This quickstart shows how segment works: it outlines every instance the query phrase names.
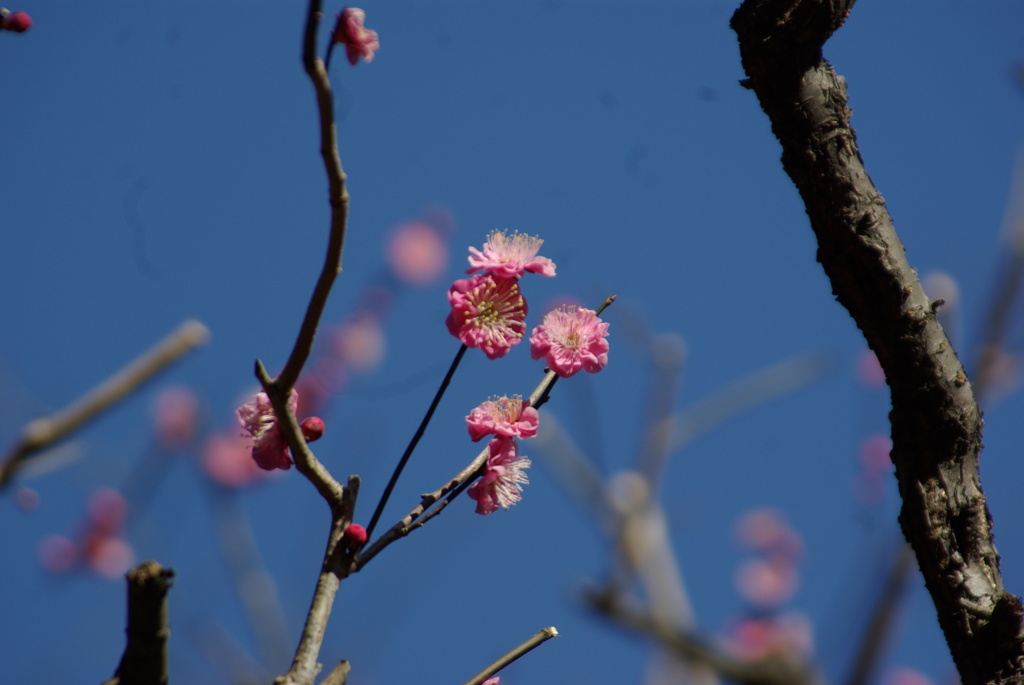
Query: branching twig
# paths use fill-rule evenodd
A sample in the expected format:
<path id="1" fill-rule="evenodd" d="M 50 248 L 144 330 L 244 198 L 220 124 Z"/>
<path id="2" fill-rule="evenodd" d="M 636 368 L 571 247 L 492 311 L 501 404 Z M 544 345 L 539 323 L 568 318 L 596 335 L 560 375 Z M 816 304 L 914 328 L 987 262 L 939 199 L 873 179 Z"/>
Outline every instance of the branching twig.
<path id="1" fill-rule="evenodd" d="M 157 373 L 208 339 L 209 331 L 201 322 L 189 320 L 126 367 L 76 401 L 69 407 L 51 416 L 34 420 L 24 427 L 19 438 L 0 463 L 0 488 L 10 483 L 12 477 L 28 457 L 54 444 L 138 388 Z"/>
<path id="2" fill-rule="evenodd" d="M 799 190 L 818 241 L 818 258 L 831 282 L 836 298 L 848 309 L 884 369 L 891 392 L 892 455 L 902 499 L 901 526 L 915 553 L 963 684 L 968 685 L 1024 680 L 1024 646 L 1021 601 L 1004 589 L 978 468 L 982 428 L 981 415 L 966 375 L 906 255 L 883 200 L 865 170 L 850 123 L 845 82 L 822 57 L 822 45 L 845 20 L 854 0 L 746 0 L 731 18 L 748 78 L 743 84 L 755 91 L 782 146 L 782 165 Z"/>
<path id="3" fill-rule="evenodd" d="M 499 671 L 553 637 L 559 635 L 555 627 L 548 627 L 539 631 L 521 644 L 498 659 L 468 681 L 464 685 L 479 685 Z"/>
<path id="4" fill-rule="evenodd" d="M 286 674 L 275 679 L 275 685 L 311 685 L 321 668 L 318 658 L 340 581 L 349 575 L 353 569 L 352 551 L 346 549 L 342 543 L 344 531 L 350 523 L 360 483 L 358 476 L 350 476 L 343 500 L 336 507 L 332 506 L 332 522 L 320 573 L 298 647 L 292 665 Z"/>

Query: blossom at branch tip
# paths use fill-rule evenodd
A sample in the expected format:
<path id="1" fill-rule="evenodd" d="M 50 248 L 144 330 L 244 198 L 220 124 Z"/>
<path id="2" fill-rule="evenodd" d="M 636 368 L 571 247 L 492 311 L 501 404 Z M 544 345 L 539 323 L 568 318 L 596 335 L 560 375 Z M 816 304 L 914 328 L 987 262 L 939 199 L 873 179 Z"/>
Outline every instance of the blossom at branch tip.
<path id="1" fill-rule="evenodd" d="M 375 31 L 364 28 L 365 11 L 361 9 L 345 7 L 338 15 L 336 25 L 333 34 L 333 42 L 343 44 L 346 49 L 347 58 L 351 65 L 356 65 L 360 56 L 368 63 L 372 61 L 375 53 L 380 47 L 378 35 Z"/>
<path id="2" fill-rule="evenodd" d="M 467 258 L 471 267 L 467 273 L 485 270 L 497 278 L 519 278 L 527 271 L 550 277 L 555 276 L 555 264 L 550 259 L 536 255 L 544 241 L 538 237 L 516 232 L 509 236 L 505 230 L 494 230 L 489 235 L 482 252 L 473 247 L 469 248 L 471 255 Z"/>
<path id="3" fill-rule="evenodd" d="M 469 433 L 473 441 L 478 441 L 488 435 L 527 438 L 533 437 L 537 434 L 539 419 L 539 412 L 529 404 L 529 400 L 524 403 L 521 396 L 517 395 L 511 398 L 507 396 L 495 397 L 474 408 L 466 417 Z"/>
<path id="4" fill-rule="evenodd" d="M 452 309 L 446 321 L 449 331 L 467 346 L 480 348 L 491 360 L 504 356 L 512 346 L 520 342 L 526 330 L 525 319 L 528 310 L 527 303 L 520 293 L 517 279 L 496 279 L 489 274 L 478 274 L 470 278 L 456 280 L 447 294 Z"/>
<path id="5" fill-rule="evenodd" d="M 554 309 L 545 316 L 542 323 L 536 327 L 530 337 L 532 359 L 544 358 L 548 367 L 560 377 L 569 377 L 582 370 L 595 374 L 606 365 L 609 347 L 607 337 L 609 324 L 601 320 L 593 310 L 572 306 Z"/>
<path id="6" fill-rule="evenodd" d="M 266 392 L 261 391 L 255 395 L 254 399 L 236 410 L 236 415 L 245 433 L 252 438 L 252 456 L 258 466 L 265 470 L 281 469 L 285 470 L 290 469 L 293 462 L 285 438 Z M 297 408 L 299 394 L 292 388 L 288 402 L 288 407 L 294 413 Z"/>
<path id="7" fill-rule="evenodd" d="M 477 501 L 476 513 L 486 515 L 494 512 L 500 507 L 506 510 L 521 500 L 522 486 L 529 483 L 525 470 L 531 467 L 531 462 L 527 457 L 518 455 L 518 445 L 515 439 L 511 437 L 500 436 L 492 439 L 488 445 L 489 454 L 484 474 L 468 488 L 468 496 Z"/>

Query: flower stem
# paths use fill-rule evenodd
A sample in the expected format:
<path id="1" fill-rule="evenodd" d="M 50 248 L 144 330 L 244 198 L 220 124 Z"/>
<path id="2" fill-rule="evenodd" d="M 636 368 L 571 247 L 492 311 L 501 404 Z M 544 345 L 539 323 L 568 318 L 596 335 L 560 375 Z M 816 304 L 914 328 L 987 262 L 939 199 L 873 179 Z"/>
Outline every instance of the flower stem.
<path id="1" fill-rule="evenodd" d="M 429 408 L 401 458 L 378 504 L 367 529 L 368 540 L 372 535 L 373 531 L 400 476 L 428 425 L 460 362 L 468 348 L 464 343 L 458 351 L 445 376 Z"/>

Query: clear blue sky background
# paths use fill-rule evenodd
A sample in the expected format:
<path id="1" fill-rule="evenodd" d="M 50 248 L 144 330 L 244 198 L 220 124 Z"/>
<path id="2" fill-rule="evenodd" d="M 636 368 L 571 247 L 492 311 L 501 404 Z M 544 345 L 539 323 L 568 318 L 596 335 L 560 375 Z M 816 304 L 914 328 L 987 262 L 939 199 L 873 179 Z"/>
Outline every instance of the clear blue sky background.
<path id="1" fill-rule="evenodd" d="M 613 292 L 611 361 L 604 373 L 560 384 L 550 409 L 610 472 L 632 464 L 650 369 L 631 332 L 679 333 L 689 350 L 679 409 L 752 372 L 796 353 L 826 349 L 838 362 L 824 380 L 729 423 L 672 457 L 664 503 L 701 627 L 716 635 L 743 606 L 731 579 L 742 554 L 731 533 L 737 517 L 753 507 L 778 507 L 806 540 L 804 582 L 792 605 L 814 619 L 819 657 L 828 677 L 840 680 L 873 589 L 881 582 L 880 556 L 897 534 L 894 483 L 877 511 L 865 511 L 852 496 L 858 446 L 868 432 L 887 432 L 887 397 L 859 386 L 854 370 L 865 345 L 814 259 L 815 243 L 797 194 L 779 166 L 779 147 L 753 94 L 744 89 L 729 2 L 368 2 L 367 24 L 380 33 L 382 48 L 372 65 L 332 65 L 343 157 L 353 198 L 346 262 L 326 317 L 340 322 L 381 267 L 389 229 L 433 206 L 446 206 L 457 220 L 448 279 L 459 277 L 466 252 L 496 226 L 540 234 L 560 276 L 523 282 L 537 319 L 545 302 L 568 293 L 594 305 Z M 149 407 L 158 388 L 177 382 L 197 389 L 212 427 L 227 426 L 260 356 L 274 370 L 285 360 L 322 258 L 328 217 L 312 90 L 298 62 L 304 2 L 25 2 L 35 24 L 26 35 L 0 34 L 0 321 L 0 436 L 10 442 L 24 422 L 66 404 L 190 316 L 212 329 L 212 343 L 80 434 L 82 461 L 29 482 L 42 499 L 31 514 L 0 498 L 0 662 L 5 682 L 97 682 L 113 673 L 123 645 L 124 583 L 83 575 L 48 576 L 35 559 L 41 537 L 75 532 L 92 489 L 120 484 L 150 444 Z M 484 519 L 464 500 L 343 584 L 322 657 L 351 659 L 354 683 L 458 683 L 542 626 L 556 625 L 563 635 L 508 671 L 507 683 L 638 683 L 651 653 L 644 643 L 597 621 L 578 602 L 582 586 L 606 573 L 607 553 L 592 526 L 537 458 L 523 503 Z M 919 272 L 947 271 L 962 288 L 956 344 L 970 356 L 1001 258 L 1024 100 L 1016 75 L 1024 10 L 1020 2 L 861 2 L 825 52 L 847 81 L 862 153 Z M 335 401 L 318 454 L 339 477 L 358 472 L 365 479 L 359 513 L 365 519 L 458 344 L 444 329 L 446 283 L 405 294 L 388 323 L 386 364 Z M 171 596 L 173 680 L 194 683 L 224 682 L 197 647 L 217 623 L 253 652 L 255 643 L 215 548 L 208 488 L 185 458 L 174 465 L 129 534 L 140 558 L 156 558 L 179 573 Z M 293 472 L 240 495 L 284 610 L 290 641 L 298 636 L 326 536 L 327 511 L 310 486 Z M 498 363 L 470 353 L 384 519 L 391 522 L 475 455 L 461 417 L 491 393 L 529 393 L 541 371 L 523 345 Z M 983 475 L 1009 590 L 1024 593 L 1022 400 L 1013 397 L 987 408 Z M 911 666 L 944 683 L 952 671 L 929 599 L 915 583 L 886 664 Z"/>

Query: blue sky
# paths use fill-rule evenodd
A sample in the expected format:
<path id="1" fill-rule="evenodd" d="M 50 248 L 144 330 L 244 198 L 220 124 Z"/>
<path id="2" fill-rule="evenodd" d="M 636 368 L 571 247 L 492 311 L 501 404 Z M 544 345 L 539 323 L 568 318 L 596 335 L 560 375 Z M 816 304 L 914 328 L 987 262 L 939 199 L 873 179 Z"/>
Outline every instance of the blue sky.
<path id="1" fill-rule="evenodd" d="M 886 547 L 897 534 L 895 484 L 870 512 L 852 497 L 859 445 L 865 434 L 887 431 L 888 398 L 855 380 L 864 341 L 830 294 L 799 197 L 779 166 L 779 147 L 753 94 L 743 89 L 729 1 L 526 3 L 400 2 L 363 4 L 383 47 L 371 65 L 332 64 L 342 155 L 353 197 L 346 261 L 325 318 L 341 322 L 382 268 L 390 228 L 433 207 L 446 207 L 456 220 L 446 281 L 403 293 L 388 321 L 385 363 L 335 400 L 317 453 L 339 477 L 358 472 L 365 482 L 359 512 L 366 517 L 458 345 L 444 328 L 447 281 L 460 275 L 466 248 L 499 227 L 539 234 L 560 275 L 523 282 L 535 324 L 547 303 L 569 295 L 594 305 L 613 292 L 611 362 L 602 374 L 561 383 L 549 408 L 609 473 L 629 467 L 637 446 L 651 366 L 640 344 L 646 331 L 682 335 L 688 355 L 677 409 L 793 354 L 823 349 L 836 361 L 826 378 L 741 416 L 671 457 L 663 502 L 701 627 L 716 635 L 742 607 L 731 578 L 743 554 L 731 533 L 738 516 L 754 507 L 779 508 L 805 539 L 804 583 L 791 605 L 812 617 L 824 671 L 839 680 Z M 0 657 L 12 682 L 96 681 L 112 674 L 123 644 L 123 585 L 91 576 L 51 576 L 40 570 L 35 549 L 44 535 L 74 533 L 91 490 L 121 484 L 151 442 L 149 408 L 158 389 L 173 383 L 195 388 L 211 428 L 227 427 L 240 397 L 253 389 L 252 362 L 258 356 L 273 370 L 284 362 L 322 258 L 328 217 L 312 90 L 298 62 L 303 3 L 26 2 L 35 24 L 25 35 L 0 34 L 0 172 L 2 237 L 0 371 L 0 430 L 9 442 L 25 422 L 72 400 L 188 317 L 211 329 L 211 343 L 77 436 L 79 462 L 25 483 L 40 493 L 40 507 L 29 513 L 0 498 L 3 544 Z M 861 152 L 919 272 L 947 271 L 961 287 L 955 343 L 968 360 L 1006 247 L 1002 239 L 1012 215 L 1024 93 L 1016 76 L 1024 8 L 1019 2 L 860 3 L 825 51 L 847 81 Z M 581 587 L 607 570 L 607 553 L 586 515 L 574 506 L 539 455 L 522 504 L 484 519 L 463 501 L 344 583 L 322 658 L 352 660 L 356 683 L 460 682 L 538 628 L 554 624 L 562 634 L 509 671 L 507 682 L 638 683 L 651 654 L 642 642 L 596 621 L 580 606 Z M 179 572 L 171 597 L 173 678 L 201 683 L 223 680 L 200 651 L 212 619 L 250 652 L 258 649 L 213 542 L 209 488 L 187 457 L 173 463 L 129 536 L 140 558 L 156 558 Z M 288 634 L 297 637 L 320 557 L 328 516 L 309 484 L 291 473 L 239 495 L 284 611 Z M 541 371 L 523 346 L 496 363 L 470 354 L 384 518 L 394 520 L 475 454 L 461 418 L 488 395 L 530 391 Z M 1013 523 L 1020 519 L 1022 400 L 1016 395 L 987 407 L 983 474 L 1008 589 L 1024 593 L 1024 536 Z M 914 667 L 943 683 L 951 669 L 928 596 L 915 584 L 886 663 Z"/>

